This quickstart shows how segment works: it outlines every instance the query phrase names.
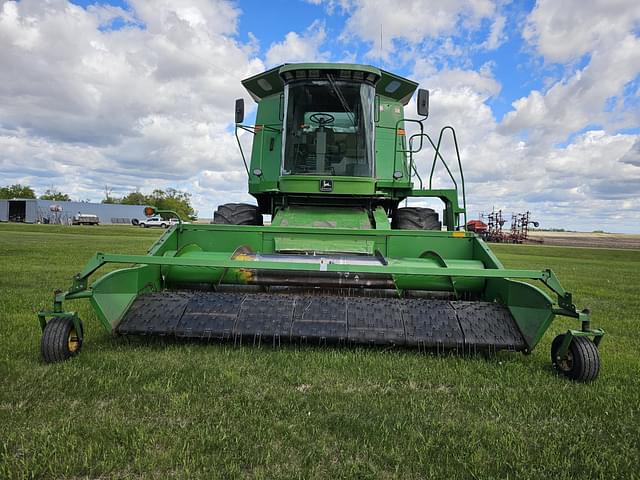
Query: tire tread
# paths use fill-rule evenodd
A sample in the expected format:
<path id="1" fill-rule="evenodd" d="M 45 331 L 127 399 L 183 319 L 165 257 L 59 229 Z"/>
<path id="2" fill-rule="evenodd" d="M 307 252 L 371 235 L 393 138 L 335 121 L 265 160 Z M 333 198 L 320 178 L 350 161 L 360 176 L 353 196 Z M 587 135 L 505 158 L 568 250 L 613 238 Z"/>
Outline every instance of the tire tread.
<path id="1" fill-rule="evenodd" d="M 556 364 L 555 356 L 566 334 L 556 336 L 552 344 L 551 355 L 552 363 L 556 369 L 566 376 L 576 381 L 583 382 L 589 382 L 595 380 L 599 374 L 600 366 L 600 360 L 597 346 L 589 338 L 583 337 L 574 337 L 569 347 L 573 357 L 573 366 L 571 370 L 567 371 L 560 370 Z"/>
<path id="2" fill-rule="evenodd" d="M 392 222 L 392 229 L 409 230 L 440 230 L 441 226 L 437 212 L 430 208 L 418 207 L 403 207 L 396 210 Z"/>
<path id="3" fill-rule="evenodd" d="M 55 317 L 48 321 L 43 332 L 41 340 L 41 355 L 46 363 L 51 363 L 63 361 L 77 354 L 81 350 L 83 336 L 82 327 L 80 332 L 76 332 L 80 340 L 80 347 L 73 353 L 68 350 L 68 337 L 70 332 L 73 327 L 73 320 L 68 317 Z"/>
<path id="4" fill-rule="evenodd" d="M 230 203 L 221 205 L 220 205 L 214 213 L 214 218 L 213 223 L 216 224 L 239 225 L 263 225 L 262 217 L 257 206 L 243 203 Z"/>

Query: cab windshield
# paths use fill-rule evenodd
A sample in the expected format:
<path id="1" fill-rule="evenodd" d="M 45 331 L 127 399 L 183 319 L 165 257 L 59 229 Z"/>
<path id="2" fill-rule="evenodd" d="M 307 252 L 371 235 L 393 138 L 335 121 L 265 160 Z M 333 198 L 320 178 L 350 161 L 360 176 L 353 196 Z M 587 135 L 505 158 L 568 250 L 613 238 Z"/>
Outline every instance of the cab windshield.
<path id="1" fill-rule="evenodd" d="M 336 81 L 330 76 L 325 80 L 296 82 L 285 85 L 285 140 L 283 150 L 283 174 L 334 175 L 369 177 L 373 176 L 373 110 L 375 91 L 373 86 L 365 83 L 345 81 Z"/>

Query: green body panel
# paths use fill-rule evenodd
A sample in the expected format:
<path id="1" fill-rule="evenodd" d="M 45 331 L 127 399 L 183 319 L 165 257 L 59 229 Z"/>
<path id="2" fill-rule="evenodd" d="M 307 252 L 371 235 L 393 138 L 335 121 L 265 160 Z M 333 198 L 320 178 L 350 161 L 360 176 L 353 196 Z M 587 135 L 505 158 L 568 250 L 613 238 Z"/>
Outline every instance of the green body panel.
<path id="1" fill-rule="evenodd" d="M 391 229 L 391 225 L 389 219 L 385 211 L 382 207 L 378 207 L 373 210 L 372 214 L 373 214 L 375 228 L 379 230 L 387 230 Z"/>
<path id="2" fill-rule="evenodd" d="M 261 102 L 256 115 L 256 124 L 262 128 L 255 129 L 250 165 L 249 186 L 249 193 L 255 193 L 277 191 L 280 174 L 282 147 L 282 122 L 279 117 L 280 113 L 281 98 L 279 94 L 264 98 Z M 259 168 L 264 174 L 259 177 L 252 172 Z"/>
<path id="3" fill-rule="evenodd" d="M 303 227 L 326 228 L 369 229 L 374 228 L 369 217 L 368 212 L 365 208 L 357 207 L 323 207 L 301 206 L 292 206 L 278 211 L 272 221 L 272 226 L 277 227 Z"/>
<path id="4" fill-rule="evenodd" d="M 321 235 L 308 236 L 303 239 L 299 238 L 293 238 L 286 236 L 276 237 L 274 241 L 275 250 L 282 253 L 291 252 L 314 252 L 317 254 L 342 253 L 347 253 L 373 255 L 375 250 L 375 242 L 367 239 L 339 238 L 325 238 Z"/>
<path id="5" fill-rule="evenodd" d="M 288 175 L 281 178 L 279 183 L 281 192 L 285 194 L 308 194 L 330 196 L 338 195 L 353 196 L 365 196 L 370 197 L 375 194 L 375 181 L 369 178 L 337 176 L 325 176 L 321 177 L 317 176 Z M 332 190 L 328 192 L 322 192 L 320 188 L 321 180 L 332 180 L 333 184 Z"/>
<path id="6" fill-rule="evenodd" d="M 148 291 L 158 291 L 161 287 L 160 267 L 155 265 L 144 265 L 118 270 L 106 274 L 91 285 L 91 302 L 98 317 L 105 328 L 111 330 L 117 325 L 131 304 L 139 294 Z"/>
<path id="7" fill-rule="evenodd" d="M 243 86 L 248 90 L 254 100 L 259 101 L 267 97 L 283 92 L 284 83 L 282 77 L 285 73 L 290 72 L 314 70 L 332 70 L 339 71 L 344 70 L 362 72 L 366 74 L 372 74 L 376 79 L 376 92 L 380 95 L 386 96 L 406 105 L 410 99 L 418 85 L 417 83 L 387 71 L 368 65 L 336 63 L 302 63 L 298 64 L 285 64 L 249 78 L 242 81 Z M 387 87 L 393 82 L 397 82 L 397 87 L 392 93 Z"/>
<path id="8" fill-rule="evenodd" d="M 378 77 L 382 76 L 382 71 L 375 67 L 367 65 L 358 64 L 336 63 L 299 63 L 297 64 L 286 64 L 280 67 L 279 72 L 281 76 L 287 72 L 295 72 L 301 70 L 336 70 L 338 71 L 343 70 L 356 71 L 366 73 L 371 73 Z"/>
<path id="9" fill-rule="evenodd" d="M 490 300 L 495 300 L 508 306 L 511 313 L 516 321 L 525 340 L 531 350 L 538 343 L 554 318 L 553 308 L 553 302 L 548 295 L 536 287 L 524 282 L 502 279 L 492 279 L 487 281 L 486 298 Z"/>

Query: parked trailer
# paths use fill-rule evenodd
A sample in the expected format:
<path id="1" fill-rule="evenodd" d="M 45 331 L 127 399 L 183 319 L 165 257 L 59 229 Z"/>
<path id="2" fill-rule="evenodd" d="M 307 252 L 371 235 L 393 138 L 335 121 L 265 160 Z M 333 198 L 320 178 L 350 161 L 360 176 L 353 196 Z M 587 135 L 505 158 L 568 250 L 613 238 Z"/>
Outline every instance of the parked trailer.
<path id="1" fill-rule="evenodd" d="M 72 223 L 74 225 L 99 225 L 100 221 L 98 216 L 93 214 L 80 214 L 80 213 L 73 216 Z"/>

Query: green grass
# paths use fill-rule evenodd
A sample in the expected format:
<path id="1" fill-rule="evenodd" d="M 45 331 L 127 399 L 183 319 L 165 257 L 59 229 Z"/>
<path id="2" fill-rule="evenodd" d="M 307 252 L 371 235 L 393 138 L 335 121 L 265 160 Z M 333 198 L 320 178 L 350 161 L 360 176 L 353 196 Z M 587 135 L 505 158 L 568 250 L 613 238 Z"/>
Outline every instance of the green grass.
<path id="1" fill-rule="evenodd" d="M 566 288 L 574 292 L 577 305 L 592 307 L 594 325 L 608 331 L 601 348 L 602 366 L 600 378 L 590 385 L 576 384 L 557 376 L 550 368 L 549 347 L 553 337 L 573 323 L 567 320 L 557 321 L 531 356 L 503 353 L 491 358 L 421 355 L 410 351 L 316 348 L 235 348 L 231 345 L 113 338 L 102 329 L 86 301 L 73 304 L 85 321 L 86 341 L 80 356 L 63 364 L 43 365 L 39 353 L 40 330 L 34 312 L 50 303 L 53 288 L 69 286 L 69 279 L 95 251 L 144 253 L 161 231 L 119 227 L 59 227 L 2 224 L 0 228 L 0 478 L 174 478 L 546 478 L 638 478 L 640 427 L 640 396 L 639 321 L 640 251 L 500 245 L 493 248 L 507 267 L 554 268 Z"/>

